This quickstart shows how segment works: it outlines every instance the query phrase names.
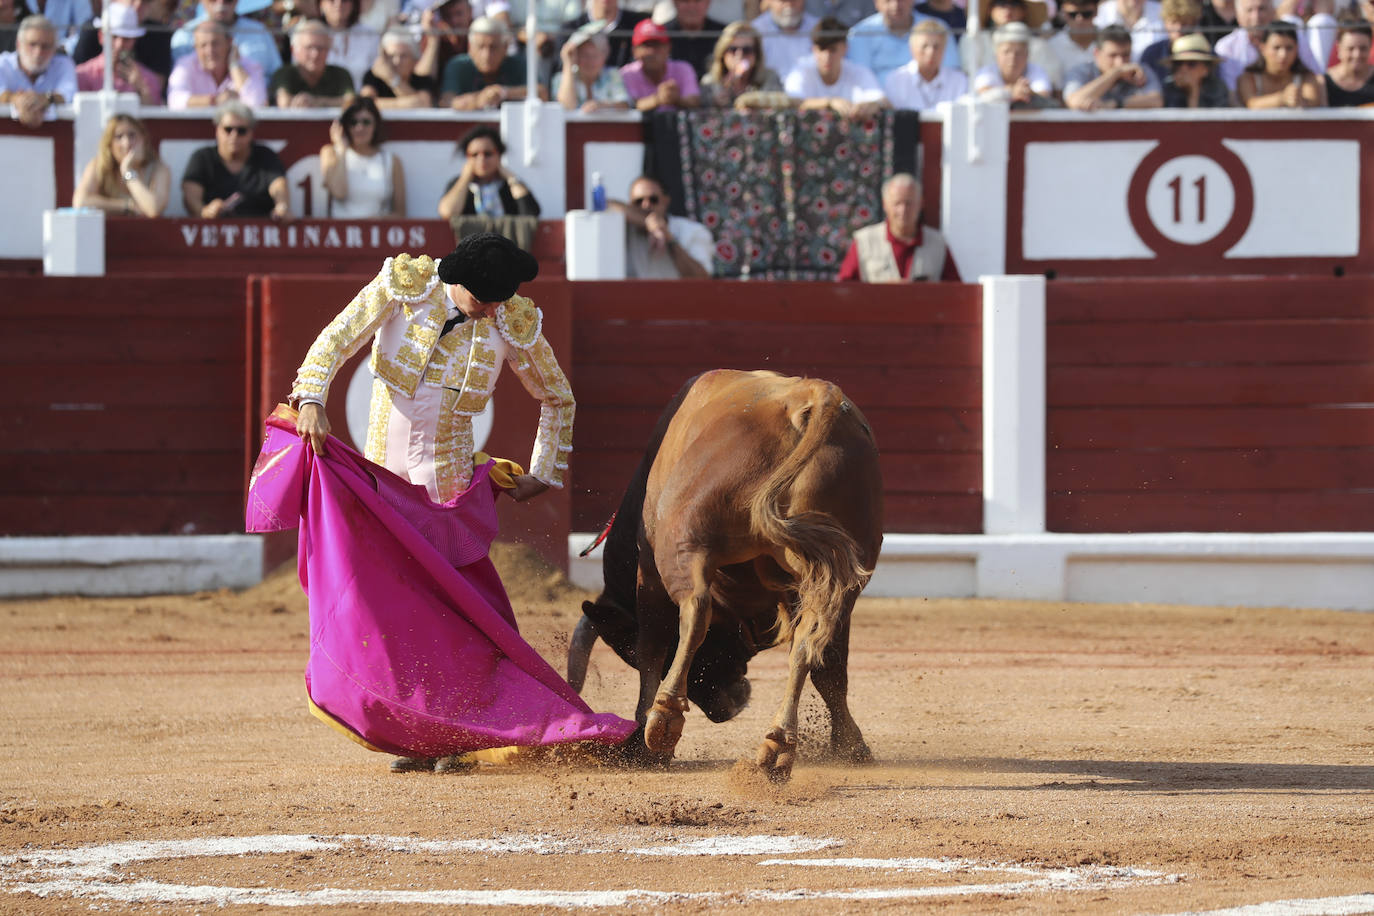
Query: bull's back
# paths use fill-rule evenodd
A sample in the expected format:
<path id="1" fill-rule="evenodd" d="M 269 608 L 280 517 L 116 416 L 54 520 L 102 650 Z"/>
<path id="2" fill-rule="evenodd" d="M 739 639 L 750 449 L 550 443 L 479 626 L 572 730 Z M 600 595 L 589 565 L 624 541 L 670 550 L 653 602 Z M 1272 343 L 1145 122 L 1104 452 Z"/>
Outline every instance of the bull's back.
<path id="1" fill-rule="evenodd" d="M 824 380 L 784 376 L 770 371 L 715 370 L 698 377 L 669 423 L 647 481 L 644 518 L 647 529 L 666 524 L 715 539 L 720 549 L 747 539 L 749 531 L 748 503 L 759 487 L 796 449 L 812 419 L 828 404 L 841 401 L 824 440 L 796 478 L 789 501 L 792 511 L 811 509 L 832 515 L 854 534 L 870 563 L 875 562 L 882 531 L 882 488 L 876 448 L 867 420 L 833 383 Z"/>

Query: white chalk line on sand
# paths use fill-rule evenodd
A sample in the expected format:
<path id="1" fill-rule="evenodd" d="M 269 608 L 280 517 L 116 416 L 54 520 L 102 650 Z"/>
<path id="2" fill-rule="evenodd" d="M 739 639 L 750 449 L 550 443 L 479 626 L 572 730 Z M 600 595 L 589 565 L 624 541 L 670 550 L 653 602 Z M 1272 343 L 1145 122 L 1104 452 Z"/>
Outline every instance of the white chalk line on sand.
<path id="1" fill-rule="evenodd" d="M 128 866 L 155 860 L 328 852 L 356 843 L 392 853 L 573 854 L 621 854 L 647 856 L 746 856 L 796 854 L 842 845 L 842 840 L 796 836 L 672 836 L 647 847 L 622 834 L 595 838 L 513 834 L 482 840 L 419 840 L 409 837 L 276 835 L 156 841 L 134 841 L 68 849 L 30 850 L 0 857 L 0 890 L 46 897 L 95 898 L 129 904 L 254 905 L 280 907 L 397 904 L 440 906 L 534 906 L 570 909 L 610 907 L 675 902 L 777 902 L 814 899 L 865 901 L 1092 890 L 1177 881 L 1179 876 L 1128 868 L 1094 866 L 1059 868 L 994 863 L 965 859 L 765 859 L 759 866 L 840 867 L 896 873 L 960 873 L 993 872 L 1017 875 L 1024 879 L 1011 882 L 903 887 L 682 892 L 639 889 L 601 890 L 509 889 L 434 889 L 420 890 L 345 888 L 292 889 L 179 884 L 137 879 Z"/>
<path id="2" fill-rule="evenodd" d="M 1274 901 L 1228 908 L 1175 914 L 1172 916 L 1363 916 L 1374 912 L 1374 892 L 1351 895 Z"/>

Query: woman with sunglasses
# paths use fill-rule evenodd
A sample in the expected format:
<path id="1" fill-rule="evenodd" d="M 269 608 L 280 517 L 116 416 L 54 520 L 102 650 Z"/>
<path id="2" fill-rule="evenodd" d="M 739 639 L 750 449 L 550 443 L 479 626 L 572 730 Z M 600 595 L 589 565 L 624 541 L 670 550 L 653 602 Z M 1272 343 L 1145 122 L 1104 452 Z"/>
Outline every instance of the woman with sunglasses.
<path id="1" fill-rule="evenodd" d="M 438 206 L 439 217 L 447 220 L 466 215 L 479 215 L 497 218 L 504 216 L 539 216 L 540 207 L 533 195 L 520 179 L 502 165 L 501 160 L 506 148 L 497 129 L 489 125 L 478 125 L 467 132 L 458 143 L 466 158 L 461 173 L 448 184 Z"/>
<path id="2" fill-rule="evenodd" d="M 388 150 L 381 148 L 384 136 L 380 112 L 372 98 L 360 97 L 350 103 L 330 128 L 331 143 L 321 149 L 320 158 L 323 181 L 329 197 L 329 215 L 334 218 L 364 219 L 405 216 L 405 179 L 401 162 Z"/>
<path id="3" fill-rule="evenodd" d="M 791 105 L 778 74 L 765 65 L 760 34 L 746 21 L 735 21 L 726 26 L 716 44 L 709 72 L 701 81 L 703 107 L 746 109 L 753 108 L 787 107 Z"/>

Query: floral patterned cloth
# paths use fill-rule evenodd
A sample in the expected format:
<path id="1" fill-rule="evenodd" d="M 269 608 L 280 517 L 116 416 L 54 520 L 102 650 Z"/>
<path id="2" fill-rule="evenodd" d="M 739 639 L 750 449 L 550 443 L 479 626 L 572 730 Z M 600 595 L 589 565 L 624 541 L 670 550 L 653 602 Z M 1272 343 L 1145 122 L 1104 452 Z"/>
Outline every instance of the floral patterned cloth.
<path id="1" fill-rule="evenodd" d="M 829 111 L 787 112 L 684 111 L 657 117 L 650 142 L 658 175 L 681 176 L 681 186 L 667 188 L 683 214 L 708 226 L 716 240 L 714 274 L 723 277 L 807 280 L 832 279 L 856 229 L 881 219 L 880 187 L 883 179 L 897 171 L 917 172 L 917 115 L 913 112 L 884 111 L 871 121 L 848 121 Z"/>

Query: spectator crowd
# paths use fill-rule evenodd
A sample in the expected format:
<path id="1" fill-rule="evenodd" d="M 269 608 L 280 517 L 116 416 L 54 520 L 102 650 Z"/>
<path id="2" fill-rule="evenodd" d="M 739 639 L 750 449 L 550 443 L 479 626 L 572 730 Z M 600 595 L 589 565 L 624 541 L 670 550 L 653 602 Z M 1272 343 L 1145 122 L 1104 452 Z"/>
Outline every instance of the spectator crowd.
<path id="1" fill-rule="evenodd" d="M 879 108 L 923 109 L 964 96 L 1006 100 L 1013 108 L 1306 107 L 1360 105 L 1374 101 L 1370 69 L 1372 0 L 983 0 L 973 21 L 959 0 L 631 0 L 535 0 L 116 0 L 92 11 L 91 0 L 0 0 L 0 97 L 22 122 L 38 124 L 79 90 L 99 89 L 109 75 L 118 91 L 136 93 L 144 106 L 215 107 L 232 100 L 250 106 L 345 108 L 356 98 L 371 98 L 378 109 L 439 107 L 465 111 L 491 109 L 527 94 L 527 54 L 535 57 L 535 92 L 576 111 L 706 108 L 827 108 L 844 117 L 868 117 Z M 527 36 L 524 25 L 528 2 L 537 2 L 538 32 Z"/>
<path id="2" fill-rule="evenodd" d="M 1373 0 L 981 0 L 972 19 L 961 0 L 581 0 L 367 0 L 110 0 L 92 10 L 91 0 L 0 0 L 0 100 L 22 124 L 38 127 L 78 92 L 112 85 L 149 106 L 213 111 L 216 141 L 193 155 L 179 183 L 187 212 L 209 218 L 233 215 L 290 219 L 289 192 L 280 159 L 254 138 L 257 111 L 266 108 L 321 108 L 340 112 L 319 155 L 331 216 L 405 216 L 405 176 L 400 162 L 385 146 L 384 113 L 398 109 L 491 110 L 532 90 L 574 112 L 780 109 L 827 110 L 842 118 L 868 119 L 883 108 L 923 110 L 964 97 L 1007 102 L 1013 109 L 1216 108 L 1302 108 L 1374 104 Z M 112 117 L 76 188 L 75 203 L 122 215 L 160 215 L 174 190 L 173 179 L 137 117 Z M 915 222 L 920 190 L 909 177 L 883 189 L 886 219 L 848 253 L 846 275 L 950 274 L 941 240 Z M 709 234 L 667 214 L 668 191 L 648 175 L 634 183 L 626 212 L 632 239 L 631 262 L 641 276 L 698 275 L 709 270 Z M 462 138 L 465 165 L 445 188 L 438 213 L 448 219 L 538 215 L 538 202 L 501 160 L 505 148 L 498 130 L 482 128 Z M 540 27 L 531 35 L 524 26 L 531 1 Z"/>

